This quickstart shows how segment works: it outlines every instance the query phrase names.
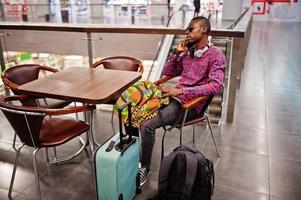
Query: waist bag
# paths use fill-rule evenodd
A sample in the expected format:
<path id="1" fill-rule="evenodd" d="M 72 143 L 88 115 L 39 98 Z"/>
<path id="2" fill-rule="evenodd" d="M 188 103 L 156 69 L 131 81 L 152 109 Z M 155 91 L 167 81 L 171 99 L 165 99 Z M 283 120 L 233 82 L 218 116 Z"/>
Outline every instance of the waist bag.
<path id="1" fill-rule="evenodd" d="M 118 114 L 118 108 L 122 106 L 126 103 L 130 102 L 132 106 L 131 108 L 132 114 L 131 120 L 132 122 L 132 126 L 137 128 L 141 126 L 143 122 L 149 119 L 156 117 L 158 113 L 161 106 L 169 104 L 169 97 L 163 97 L 162 92 L 158 87 L 152 83 L 148 81 L 138 81 L 131 86 L 122 93 L 120 97 L 117 101 L 113 108 L 115 114 Z M 128 110 L 124 109 L 122 112 L 122 119 L 123 123 L 128 124 Z"/>

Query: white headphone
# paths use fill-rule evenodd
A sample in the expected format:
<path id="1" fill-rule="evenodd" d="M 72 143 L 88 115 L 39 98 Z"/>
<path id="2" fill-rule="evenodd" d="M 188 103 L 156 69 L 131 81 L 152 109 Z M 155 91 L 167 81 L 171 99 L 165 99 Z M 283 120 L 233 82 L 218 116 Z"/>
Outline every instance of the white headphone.
<path id="1" fill-rule="evenodd" d="M 203 49 L 199 49 L 195 51 L 194 51 L 193 55 L 195 56 L 193 57 L 198 57 L 198 58 L 202 57 L 203 54 L 209 49 L 209 45 L 206 45 Z"/>

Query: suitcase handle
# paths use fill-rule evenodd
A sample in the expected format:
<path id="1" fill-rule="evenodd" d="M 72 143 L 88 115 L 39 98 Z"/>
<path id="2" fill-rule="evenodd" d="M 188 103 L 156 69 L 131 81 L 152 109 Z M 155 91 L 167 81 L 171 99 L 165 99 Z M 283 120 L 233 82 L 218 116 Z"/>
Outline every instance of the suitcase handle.
<path id="1" fill-rule="evenodd" d="M 122 124 L 122 111 L 127 105 L 128 109 L 128 115 L 129 127 L 132 127 L 131 116 L 131 102 L 128 102 L 126 103 L 120 107 L 118 109 L 119 124 L 120 140 L 120 144 L 122 149 L 123 147 L 124 141 L 123 141 Z M 129 139 L 131 142 L 132 138 L 132 133 L 130 133 L 129 135 Z"/>

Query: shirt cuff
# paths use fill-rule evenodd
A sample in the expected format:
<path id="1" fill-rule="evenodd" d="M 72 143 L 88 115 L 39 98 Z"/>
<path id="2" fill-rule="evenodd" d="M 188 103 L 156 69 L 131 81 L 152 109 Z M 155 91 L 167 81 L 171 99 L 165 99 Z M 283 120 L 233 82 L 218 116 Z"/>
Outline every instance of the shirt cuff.
<path id="1" fill-rule="evenodd" d="M 187 95 L 191 93 L 192 89 L 188 87 L 184 88 L 182 88 L 182 91 L 183 95 Z"/>

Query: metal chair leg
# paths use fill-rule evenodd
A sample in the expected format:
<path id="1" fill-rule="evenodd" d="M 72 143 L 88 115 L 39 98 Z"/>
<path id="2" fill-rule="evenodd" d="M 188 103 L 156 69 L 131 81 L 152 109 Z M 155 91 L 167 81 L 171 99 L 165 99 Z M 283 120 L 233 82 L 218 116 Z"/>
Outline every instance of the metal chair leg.
<path id="1" fill-rule="evenodd" d="M 79 116 L 77 112 L 74 114 L 76 115 L 76 119 L 78 119 L 79 121 Z M 74 101 L 74 106 L 77 107 L 76 101 L 75 103 Z"/>
<path id="2" fill-rule="evenodd" d="M 219 148 L 218 147 L 214 136 L 213 133 L 210 120 L 209 119 L 208 115 L 206 115 L 206 119 L 210 130 L 210 134 L 211 134 L 215 147 L 218 155 L 219 158 L 220 156 Z"/>
<path id="3" fill-rule="evenodd" d="M 165 129 L 162 137 L 161 146 L 161 162 L 162 162 L 164 155 L 164 143 L 165 137 L 167 130 Z"/>
<path id="4" fill-rule="evenodd" d="M 22 148 L 24 145 L 23 143 L 17 150 L 14 146 L 14 148 L 16 152 L 16 156 L 15 158 L 13 171 L 10 184 L 9 191 L 8 195 L 9 199 L 12 199 L 11 192 L 12 194 L 15 177 L 16 171 L 18 165 L 20 154 L 20 152 Z"/>
<path id="5" fill-rule="evenodd" d="M 49 163 L 49 157 L 48 148 L 45 148 L 46 158 L 47 163 Z"/>
<path id="6" fill-rule="evenodd" d="M 195 124 L 193 124 L 193 136 L 192 141 L 193 139 L 192 143 L 193 141 L 193 147 L 195 147 Z"/>
<path id="7" fill-rule="evenodd" d="M 38 200 L 41 200 L 41 194 L 39 180 L 37 165 L 36 158 L 36 153 L 38 152 L 39 148 L 36 148 L 33 152 L 33 164 L 35 176 L 36 187 Z"/>
<path id="8" fill-rule="evenodd" d="M 57 154 L 56 147 L 53 147 L 54 155 L 54 162 L 58 161 L 57 160 Z"/>
<path id="9" fill-rule="evenodd" d="M 68 156 L 61 158 L 57 158 L 49 162 L 51 164 L 62 164 L 67 162 L 73 159 L 79 155 L 86 147 L 86 144 L 87 140 L 82 140 L 81 144 L 82 143 L 83 143 L 80 149 L 75 153 L 69 156 Z M 80 139 L 82 139 L 81 137 Z"/>
<path id="10" fill-rule="evenodd" d="M 186 109 L 184 113 L 184 115 L 181 123 L 180 132 L 180 146 L 182 146 L 183 140 L 183 129 L 186 119 L 188 111 L 188 109 Z"/>

